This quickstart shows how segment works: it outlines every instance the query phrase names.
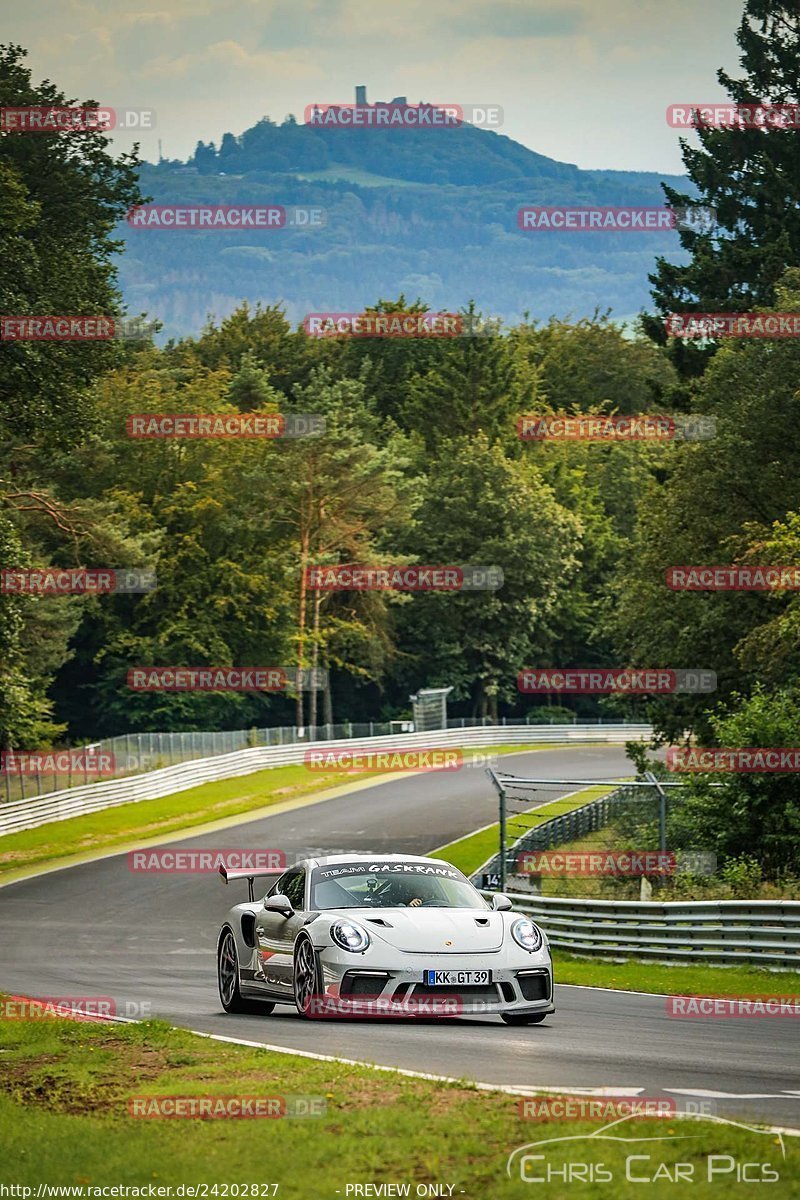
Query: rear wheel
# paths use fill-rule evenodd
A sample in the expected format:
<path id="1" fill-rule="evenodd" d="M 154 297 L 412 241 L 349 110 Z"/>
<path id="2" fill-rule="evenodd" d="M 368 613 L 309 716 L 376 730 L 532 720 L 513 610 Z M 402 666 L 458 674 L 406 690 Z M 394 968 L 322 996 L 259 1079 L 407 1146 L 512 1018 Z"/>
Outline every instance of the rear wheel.
<path id="1" fill-rule="evenodd" d="M 549 1014 L 527 1014 L 505 1013 L 500 1016 L 507 1025 L 518 1026 L 532 1024 L 537 1024 L 543 1022 Z"/>
<path id="2" fill-rule="evenodd" d="M 260 1013 L 266 1015 L 274 1009 L 274 1003 L 247 999 L 243 997 L 240 990 L 238 957 L 234 935 L 230 929 L 226 928 L 221 936 L 218 947 L 218 986 L 221 1003 L 225 1011 L 231 1013 Z"/>

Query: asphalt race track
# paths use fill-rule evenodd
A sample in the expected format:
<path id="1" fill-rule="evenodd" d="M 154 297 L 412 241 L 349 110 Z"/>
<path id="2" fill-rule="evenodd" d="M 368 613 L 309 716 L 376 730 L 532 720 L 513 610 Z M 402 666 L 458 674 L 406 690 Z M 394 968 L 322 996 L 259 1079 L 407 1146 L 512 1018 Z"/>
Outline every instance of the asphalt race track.
<path id="1" fill-rule="evenodd" d="M 666 1016 L 664 997 L 562 986 L 556 988 L 556 1013 L 540 1026 L 510 1028 L 496 1018 L 437 1021 L 303 1021 L 287 1006 L 268 1016 L 228 1016 L 220 1008 L 216 987 L 215 948 L 218 926 L 229 905 L 247 897 L 245 884 L 224 887 L 216 875 L 132 874 L 123 854 L 8 885 L 0 890 L 0 988 L 29 996 L 110 996 L 123 1012 L 127 1003 L 150 1005 L 152 1014 L 194 1029 L 281 1046 L 520 1088 L 618 1089 L 650 1097 L 676 1093 L 679 1100 L 710 1098 L 720 1115 L 800 1128 L 800 1022 L 789 1018 L 677 1019 Z M 423 853 L 496 819 L 496 796 L 482 769 L 416 775 L 241 825 L 224 832 L 174 843 L 170 846 L 276 848 L 292 853 L 301 848 Z M 555 778 L 612 778 L 632 773 L 622 747 L 593 746 L 503 756 L 504 770 Z M 541 792 L 542 802 L 572 789 Z M 771 990 L 781 994 L 779 974 Z"/>

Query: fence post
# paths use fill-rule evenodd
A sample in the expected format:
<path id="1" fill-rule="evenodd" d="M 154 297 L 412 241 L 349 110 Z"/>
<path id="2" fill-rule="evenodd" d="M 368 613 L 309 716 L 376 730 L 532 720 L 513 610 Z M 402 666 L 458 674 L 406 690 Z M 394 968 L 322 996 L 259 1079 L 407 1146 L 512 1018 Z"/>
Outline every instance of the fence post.
<path id="1" fill-rule="evenodd" d="M 645 776 L 653 785 L 659 797 L 659 848 L 662 853 L 666 853 L 666 794 L 652 771 L 646 771 Z"/>
<path id="2" fill-rule="evenodd" d="M 498 792 L 499 802 L 499 867 L 500 891 L 504 892 L 506 884 L 506 865 L 505 850 L 507 817 L 506 806 L 506 794 L 494 769 L 488 766 L 485 772 Z"/>
<path id="3" fill-rule="evenodd" d="M 500 852 L 500 893 L 504 892 L 506 887 L 506 859 L 505 855 L 506 845 L 506 827 L 507 823 L 506 800 L 506 794 L 504 789 L 500 788 L 499 797 L 499 830 Z"/>
<path id="4" fill-rule="evenodd" d="M 658 796 L 659 814 L 659 848 L 662 853 L 666 853 L 666 794 L 652 771 L 646 771 L 645 777 L 653 786 Z M 666 885 L 666 881 L 663 875 L 659 874 L 655 882 L 663 889 Z"/>

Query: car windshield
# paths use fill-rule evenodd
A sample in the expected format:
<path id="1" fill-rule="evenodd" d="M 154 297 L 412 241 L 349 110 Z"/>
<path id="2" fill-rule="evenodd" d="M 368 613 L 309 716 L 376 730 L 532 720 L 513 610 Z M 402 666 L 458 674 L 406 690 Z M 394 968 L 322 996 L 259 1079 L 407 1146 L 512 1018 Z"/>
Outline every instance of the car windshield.
<path id="1" fill-rule="evenodd" d="M 345 863 L 316 868 L 312 874 L 311 908 L 316 910 L 354 908 L 428 907 L 483 909 L 490 907 L 462 874 L 447 864 L 408 863 Z"/>

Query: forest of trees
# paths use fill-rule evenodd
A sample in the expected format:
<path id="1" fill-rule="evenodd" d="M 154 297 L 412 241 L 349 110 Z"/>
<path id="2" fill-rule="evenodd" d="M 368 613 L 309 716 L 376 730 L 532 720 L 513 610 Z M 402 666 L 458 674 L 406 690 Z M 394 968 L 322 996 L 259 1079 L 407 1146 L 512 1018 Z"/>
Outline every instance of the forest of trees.
<path id="1" fill-rule="evenodd" d="M 644 445 L 541 445 L 521 442 L 515 428 L 520 414 L 549 407 L 608 407 L 608 387 L 628 411 L 665 407 L 674 373 L 664 352 L 646 342 L 627 341 L 602 318 L 576 326 L 518 327 L 504 336 L 422 342 L 317 340 L 291 329 L 277 309 L 241 310 L 202 336 L 161 350 L 150 345 L 123 350 L 120 363 L 97 377 L 77 432 L 57 449 L 48 437 L 47 485 L 28 477 L 31 453 L 20 444 L 15 453 L 16 484 L 6 503 L 7 530 L 30 563 L 147 565 L 157 570 L 158 588 L 146 595 L 62 599 L 3 597 L 21 618 L 20 643 L 27 678 L 46 641 L 54 674 L 34 675 L 35 691 L 44 705 L 45 685 L 71 735 L 95 736 L 133 729 L 229 728 L 291 720 L 285 699 L 266 696 L 130 693 L 125 684 L 128 667 L 143 664 L 259 665 L 296 662 L 302 640 L 306 658 L 330 670 L 333 696 L 323 699 L 329 719 L 385 717 L 407 712 L 409 692 L 426 685 L 453 684 L 460 711 L 493 715 L 529 704 L 516 692 L 517 671 L 534 663 L 616 661 L 604 593 L 631 533 L 637 497 L 675 451 Z M 316 592 L 309 596 L 304 626 L 300 622 L 302 563 L 498 564 L 505 574 L 502 589 L 468 593 Z M 131 439 L 125 434 L 127 416 L 140 413 L 298 412 L 325 416 L 325 436 L 280 440 Z M 30 504 L 22 492 L 39 493 L 42 502 Z"/>
<path id="2" fill-rule="evenodd" d="M 386 719 L 407 713 L 409 693 L 423 686 L 452 685 L 451 712 L 486 716 L 523 715 L 543 699 L 519 695 L 515 678 L 524 667 L 609 665 L 708 668 L 718 674 L 715 696 L 552 700 L 579 713 L 628 713 L 653 719 L 662 738 L 748 738 L 739 745 L 795 745 L 800 708 L 800 599 L 796 593 L 675 592 L 664 584 L 668 566 L 697 563 L 796 564 L 800 559 L 800 347 L 796 340 L 724 339 L 697 347 L 664 337 L 663 316 L 670 311 L 800 311 L 800 152 L 797 133 L 734 128 L 700 131 L 700 149 L 684 148 L 691 197 L 717 208 L 721 224 L 715 232 L 680 234 L 687 266 L 658 260 L 653 277 L 655 309 L 636 336 L 623 335 L 606 313 L 578 321 L 521 321 L 490 336 L 416 340 L 309 338 L 275 303 L 247 306 L 161 348 L 151 343 L 5 343 L 0 381 L 0 566 L 147 566 L 157 571 L 158 588 L 146 594 L 48 598 L 0 593 L 0 726 L 2 746 L 23 748 L 139 730 L 227 729 L 304 720 Z M 141 197 L 135 157 L 113 158 L 101 133 L 80 138 L 0 136 L 0 289 L 3 313 L 118 313 L 114 231 L 122 216 Z M 522 442 L 515 429 L 520 414 L 560 412 L 695 412 L 716 418 L 716 437 L 696 442 L 611 444 Z M 298 703 L 271 694 L 131 693 L 125 679 L 131 665 L 265 665 L 287 663 L 327 667 L 331 687 Z M 502 589 L 473 593 L 311 592 L 302 585 L 304 564 L 491 563 L 505 572 Z M 749 0 L 739 35 L 746 77 L 723 81 L 735 97 L 779 103 L 800 94 L 800 32 L 793 6 Z M 138 413 L 317 413 L 327 420 L 324 437 L 280 440 L 131 439 L 125 418 Z M 19 47 L 5 47 L 0 58 L 0 104 L 63 103 L 54 85 L 34 86 Z M 426 309 L 429 296 L 373 298 L 377 311 Z M 757 804 L 729 836 L 745 841 Z M 797 808 L 783 802 L 770 811 L 797 823 Z M 777 789 L 781 781 L 756 779 L 745 787 Z"/>

